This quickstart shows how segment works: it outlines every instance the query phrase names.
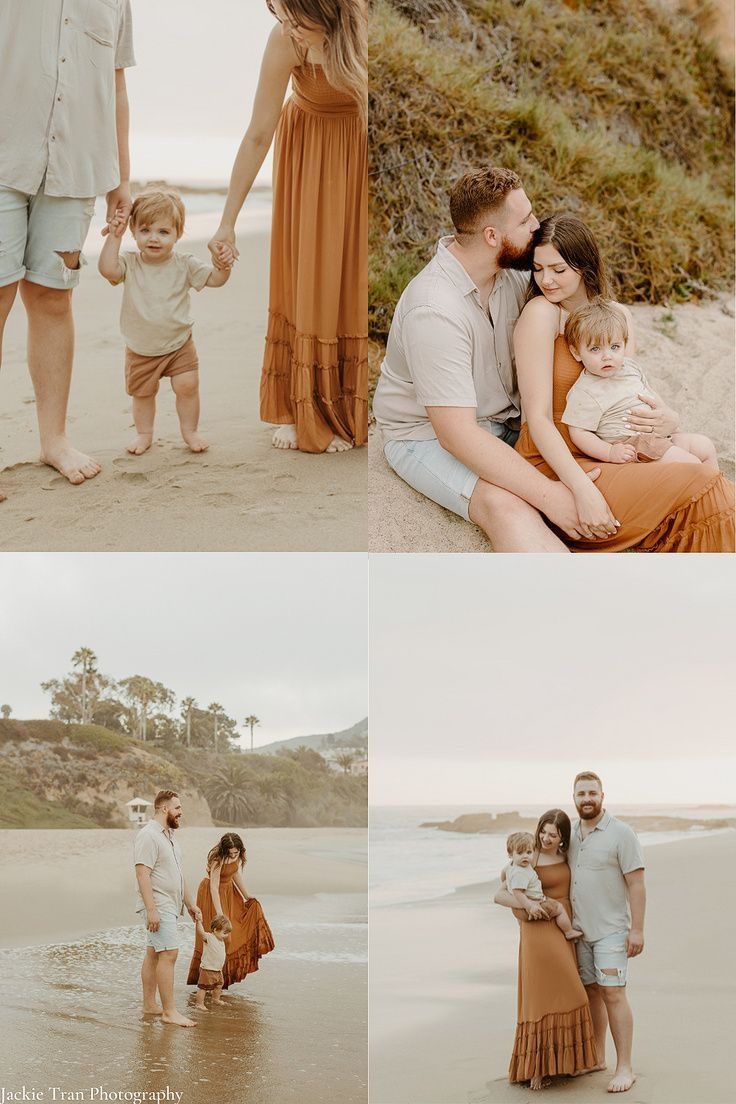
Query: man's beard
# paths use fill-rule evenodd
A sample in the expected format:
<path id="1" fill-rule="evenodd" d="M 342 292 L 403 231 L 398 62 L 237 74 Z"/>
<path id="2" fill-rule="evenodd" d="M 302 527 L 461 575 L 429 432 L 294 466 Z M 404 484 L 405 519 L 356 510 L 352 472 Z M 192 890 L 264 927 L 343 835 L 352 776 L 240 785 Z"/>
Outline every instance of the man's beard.
<path id="1" fill-rule="evenodd" d="M 500 250 L 496 258 L 496 262 L 499 268 L 526 271 L 531 270 L 533 262 L 534 245 L 531 240 L 526 246 L 521 248 L 513 246 L 506 237 L 503 237 Z"/>
<path id="2" fill-rule="evenodd" d="M 578 807 L 578 811 L 581 819 L 593 819 L 599 815 L 602 809 L 602 800 L 601 802 L 593 805 L 593 811 L 585 810 L 581 807 Z"/>
<path id="3" fill-rule="evenodd" d="M 177 829 L 179 826 L 179 820 L 170 814 L 167 814 L 167 827 L 170 829 Z"/>

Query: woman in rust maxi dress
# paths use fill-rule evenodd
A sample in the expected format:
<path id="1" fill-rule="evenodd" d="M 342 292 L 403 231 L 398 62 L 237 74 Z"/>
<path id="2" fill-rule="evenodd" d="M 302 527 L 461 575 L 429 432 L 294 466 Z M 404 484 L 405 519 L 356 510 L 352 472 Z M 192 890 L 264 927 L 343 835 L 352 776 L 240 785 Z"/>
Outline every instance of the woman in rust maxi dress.
<path id="1" fill-rule="evenodd" d="M 223 967 L 224 989 L 245 979 L 248 974 L 258 970 L 260 958 L 274 949 L 274 940 L 259 901 L 247 894 L 240 874 L 245 861 L 245 848 L 240 836 L 228 832 L 208 854 L 207 871 L 198 888 L 197 903 L 202 912 L 202 923 L 206 931 L 210 931 L 210 925 L 215 915 L 225 915 L 231 921 L 232 930 L 226 941 L 226 959 Z M 197 985 L 202 947 L 202 938 L 197 934 L 186 984 Z"/>
<path id="2" fill-rule="evenodd" d="M 598 1068 L 593 1027 L 587 994 L 579 977 L 575 949 L 553 921 L 529 920 L 519 910 L 520 932 L 518 975 L 517 1025 L 508 1077 L 511 1082 L 531 1081 L 533 1088 L 541 1088 L 546 1077 L 563 1075 L 571 1076 Z M 550 810 L 539 819 L 535 839 L 537 858 L 535 866 L 545 895 L 560 902 L 571 918 L 570 886 L 571 874 L 565 855 L 570 834 L 570 822 L 563 810 Z M 499 890 L 495 903 L 512 906 L 514 902 L 506 890 Z"/>
<path id="3" fill-rule="evenodd" d="M 209 245 L 216 263 L 236 256 L 234 224 L 276 129 L 268 328 L 260 390 L 261 420 L 278 425 L 272 444 L 314 453 L 341 451 L 367 442 L 367 40 L 364 0 L 272 0 L 267 4 L 281 25 L 269 38 L 251 122 L 236 160 L 221 226 Z M 281 107 L 289 78 L 293 96 Z"/>

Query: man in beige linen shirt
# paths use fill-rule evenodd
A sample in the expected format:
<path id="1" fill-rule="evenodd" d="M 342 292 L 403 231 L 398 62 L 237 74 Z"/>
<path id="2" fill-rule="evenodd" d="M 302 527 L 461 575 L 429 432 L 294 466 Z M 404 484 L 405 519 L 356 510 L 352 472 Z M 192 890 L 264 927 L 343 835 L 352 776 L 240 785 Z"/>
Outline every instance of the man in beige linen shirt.
<path id="1" fill-rule="evenodd" d="M 28 317 L 28 363 L 36 398 L 42 460 L 57 469 L 72 483 L 81 483 L 99 473 L 99 463 L 70 445 L 65 434 L 74 345 L 72 290 L 78 284 L 83 248 L 97 195 L 106 195 L 108 225 L 116 213 L 126 219 L 130 209 L 128 134 L 129 117 L 124 68 L 134 65 L 130 0 L 2 0 L 0 7 L 0 340 L 18 288 Z"/>
<path id="2" fill-rule="evenodd" d="M 185 1027 L 194 1026 L 194 1022 L 181 1014 L 176 1007 L 174 997 L 174 973 L 178 952 L 177 920 L 185 905 L 194 922 L 201 921 L 202 913 L 192 899 L 184 877 L 181 853 L 173 834 L 180 826 L 182 807 L 178 795 L 172 790 L 163 790 L 156 795 L 152 820 L 139 831 L 134 844 L 134 861 L 138 891 L 136 911 L 145 920 L 147 948 L 141 971 L 144 1014 L 161 1014 L 164 1022 Z M 157 988 L 161 998 L 161 1007 L 156 1004 Z"/>
<path id="3" fill-rule="evenodd" d="M 578 520 L 572 495 L 562 483 L 546 478 L 513 450 L 520 423 L 520 407 L 513 356 L 512 331 L 523 305 L 532 262 L 532 237 L 539 224 L 517 174 L 508 169 L 490 168 L 464 175 L 450 193 L 450 212 L 455 234 L 440 241 L 435 257 L 408 285 L 397 304 L 373 405 L 388 463 L 411 487 L 485 530 L 496 551 L 568 552 L 546 523 L 541 515 L 571 534 Z"/>

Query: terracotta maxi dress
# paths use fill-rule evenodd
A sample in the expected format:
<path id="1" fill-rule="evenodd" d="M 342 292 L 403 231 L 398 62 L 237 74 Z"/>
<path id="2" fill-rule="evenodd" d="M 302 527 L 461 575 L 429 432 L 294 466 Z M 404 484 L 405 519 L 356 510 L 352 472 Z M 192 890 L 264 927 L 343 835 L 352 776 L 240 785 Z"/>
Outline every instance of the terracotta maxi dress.
<path id="1" fill-rule="evenodd" d="M 510 1082 L 524 1081 L 537 1077 L 571 1074 L 596 1065 L 595 1039 L 587 995 L 579 977 L 574 946 L 568 942 L 554 921 L 522 921 L 520 929 L 517 1026 L 509 1072 Z M 570 892 L 570 868 L 565 860 L 553 864 L 538 866 L 536 871 L 540 878 L 545 895 L 561 902 L 571 918 Z"/>
<path id="2" fill-rule="evenodd" d="M 553 421 L 579 465 L 587 471 L 599 466 L 602 472 L 595 484 L 606 500 L 614 516 L 621 524 L 617 534 L 608 539 L 593 541 L 572 541 L 563 534 L 559 534 L 574 552 L 614 552 L 632 549 L 642 552 L 735 552 L 734 513 L 734 487 L 721 475 L 715 475 L 699 466 L 686 464 L 638 463 L 616 464 L 603 463 L 586 456 L 575 448 L 561 419 L 566 403 L 567 393 L 583 369 L 572 356 L 563 335 L 558 335 L 554 349 L 553 384 Z M 539 452 L 529 432 L 528 426 L 524 423 L 516 447 L 517 451 L 547 476 L 557 477 Z"/>
<path id="3" fill-rule="evenodd" d="M 237 982 L 241 981 L 249 974 L 259 969 L 259 958 L 274 949 L 274 940 L 260 904 L 254 897 L 245 902 L 233 882 L 233 876 L 239 868 L 239 860 L 221 865 L 219 891 L 223 913 L 232 922 L 232 931 L 226 941 L 226 960 L 223 969 L 224 989 Z M 198 885 L 197 904 L 202 912 L 202 922 L 206 931 L 210 931 L 210 924 L 216 914 L 211 895 L 209 878 L 207 874 Z M 203 939 L 197 933 L 186 984 L 196 985 L 198 981 Z"/>
<path id="4" fill-rule="evenodd" d="M 278 424 L 295 424 L 299 450 L 317 453 L 325 450 L 335 435 L 360 446 L 367 441 L 367 138 L 354 99 L 330 86 L 321 66 L 306 63 L 292 70 L 292 95 L 284 108 L 276 131 L 269 315 L 260 397 L 261 420 Z"/>

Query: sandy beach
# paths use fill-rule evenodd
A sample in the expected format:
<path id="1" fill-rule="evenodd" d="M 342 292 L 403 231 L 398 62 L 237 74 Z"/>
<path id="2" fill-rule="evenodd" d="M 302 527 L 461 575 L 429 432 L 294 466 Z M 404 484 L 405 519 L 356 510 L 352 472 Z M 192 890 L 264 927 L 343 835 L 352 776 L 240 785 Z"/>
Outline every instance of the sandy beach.
<path id="1" fill-rule="evenodd" d="M 242 829 L 248 850 L 245 885 L 261 902 L 274 934 L 277 949 L 261 960 L 259 971 L 229 991 L 226 1007 L 199 1018 L 196 1029 L 175 1029 L 140 1014 L 138 973 L 144 949 L 144 933 L 135 916 L 131 830 L 1 831 L 3 894 L 0 924 L 0 958 L 10 997 L 0 1014 L 3 1084 L 7 1089 L 60 1087 L 69 1092 L 101 1085 L 107 1092 L 162 1091 L 183 1092 L 182 1104 L 251 1099 L 263 1104 L 363 1104 L 366 1098 L 366 832 L 360 829 Z M 202 874 L 206 852 L 223 830 L 192 828 L 179 832 L 187 879 L 194 892 Z M 189 1012 L 193 990 L 184 985 L 195 932 L 188 918 L 180 922 L 181 948 L 175 976 L 178 1007 Z"/>
<path id="2" fill-rule="evenodd" d="M 734 477 L 734 318 L 729 296 L 701 304 L 685 303 L 672 308 L 639 304 L 631 307 L 636 326 L 638 346 L 637 357 L 655 390 L 681 415 L 684 430 L 710 435 L 718 450 L 722 470 L 731 481 Z M 374 426 L 369 443 L 369 551 L 377 552 L 492 552 L 488 539 L 480 530 L 415 492 L 392 472 L 384 459 L 379 431 Z"/>
<path id="3" fill-rule="evenodd" d="M 267 312 L 268 233 L 254 232 L 239 236 L 241 257 L 227 286 L 192 294 L 194 333 L 200 356 L 201 430 L 211 446 L 208 452 L 194 456 L 181 440 L 170 386 L 166 380 L 160 389 L 154 446 L 141 457 L 130 456 L 125 449 L 133 435 L 130 401 L 124 389 L 122 340 L 118 325 L 121 292 L 98 275 L 92 254 L 74 296 L 77 342 L 69 413 L 70 438 L 102 462 L 103 473 L 79 487 L 71 487 L 56 471 L 39 464 L 34 396 L 25 361 L 25 312 L 17 299 L 5 330 L 0 423 L 0 489 L 8 498 L 0 504 L 0 550 L 82 551 L 359 551 L 367 546 L 365 507 L 367 458 L 365 448 L 338 455 L 310 455 L 271 448 L 271 430 L 258 419 L 258 391 Z M 185 239 L 179 248 L 207 258 L 205 240 Z"/>
<path id="4" fill-rule="evenodd" d="M 611 1072 L 558 1081 L 541 1095 L 506 1080 L 516 1016 L 517 937 L 512 919 L 491 903 L 491 883 L 464 889 L 451 896 L 419 904 L 371 909 L 371 1104 L 497 1104 L 551 1099 L 588 1104 L 609 1099 L 605 1091 Z M 734 1097 L 729 1055 L 725 1043 L 725 1025 L 732 1020 L 732 982 L 734 963 L 732 926 L 733 887 L 724 883 L 715 902 L 688 891 L 687 886 L 710 884 L 734 864 L 736 837 L 733 832 L 646 847 L 648 903 L 645 953 L 631 964 L 629 995 L 635 1018 L 634 1066 L 639 1078 L 625 1098 L 630 1104 L 725 1104 Z M 609 1037 L 607 1058 L 612 1072 L 613 1046 Z"/>

